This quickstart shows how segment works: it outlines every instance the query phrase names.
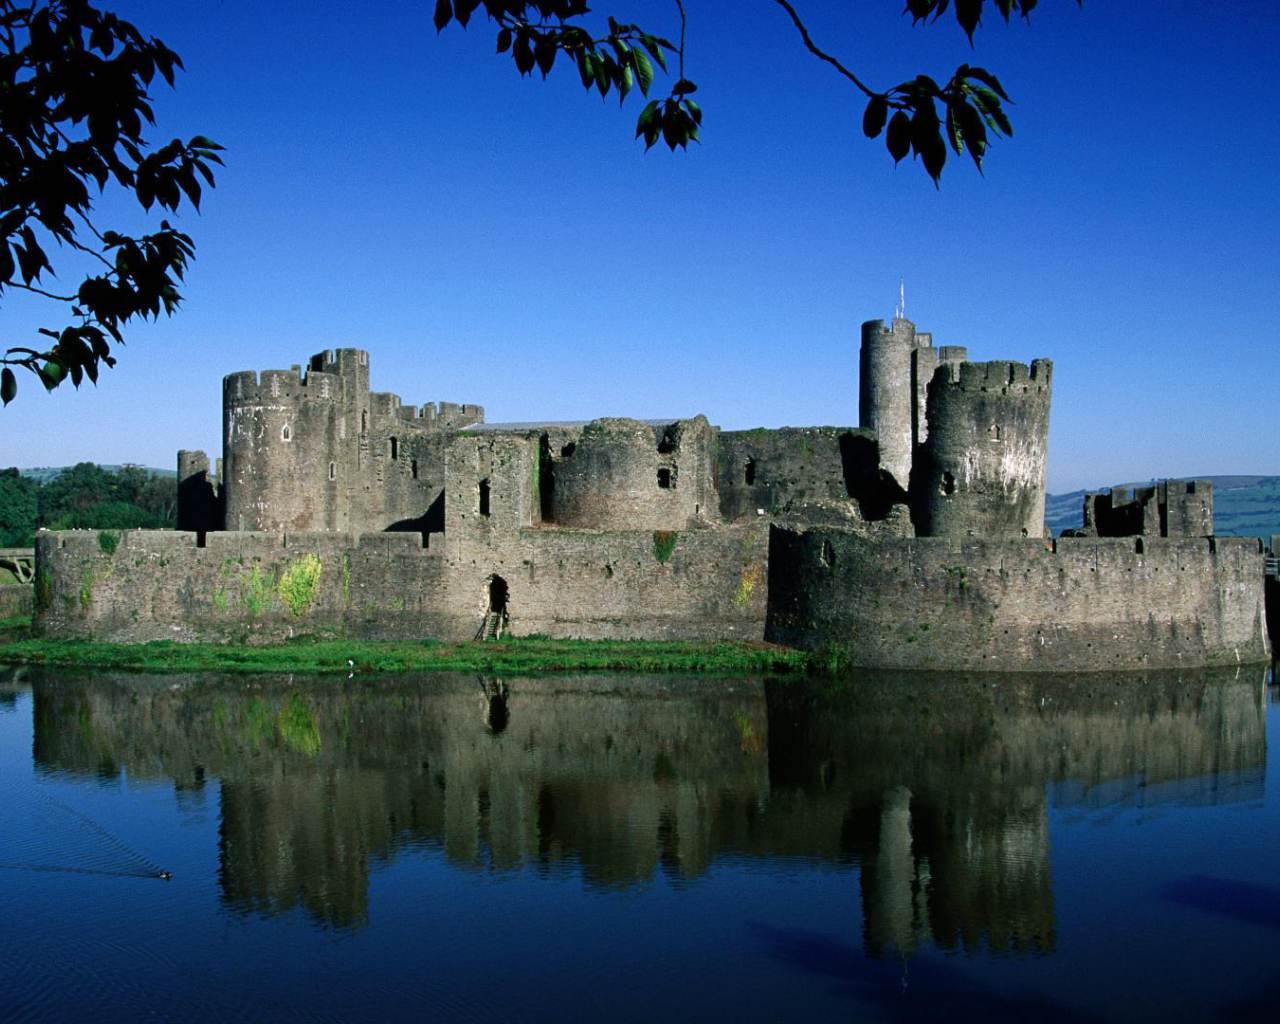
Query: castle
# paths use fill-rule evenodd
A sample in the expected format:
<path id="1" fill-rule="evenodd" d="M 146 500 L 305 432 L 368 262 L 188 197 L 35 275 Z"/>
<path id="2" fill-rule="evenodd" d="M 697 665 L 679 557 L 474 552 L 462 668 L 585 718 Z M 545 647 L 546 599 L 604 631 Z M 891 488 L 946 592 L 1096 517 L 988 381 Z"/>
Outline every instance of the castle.
<path id="1" fill-rule="evenodd" d="M 858 426 L 721 431 L 702 417 L 654 421 L 604 418 L 587 423 L 487 423 L 479 404 L 406 405 L 394 394 L 369 391 L 369 353 L 353 348 L 318 354 L 303 368 L 232 373 L 223 382 L 223 457 L 211 467 L 205 452 L 179 452 L 179 532 L 41 534 L 37 549 L 37 622 L 48 634 L 134 640 L 261 639 L 325 632 L 371 638 L 470 638 L 507 632 L 571 637 L 763 639 L 812 649 L 834 643 L 858 666 L 1056 670 L 1177 666 L 1268 657 L 1260 543 L 1212 537 L 1212 491 L 1206 481 L 1089 498 L 1084 530 L 1053 541 L 1043 526 L 1052 363 L 971 362 L 962 347 L 936 346 L 901 314 L 862 325 Z"/>

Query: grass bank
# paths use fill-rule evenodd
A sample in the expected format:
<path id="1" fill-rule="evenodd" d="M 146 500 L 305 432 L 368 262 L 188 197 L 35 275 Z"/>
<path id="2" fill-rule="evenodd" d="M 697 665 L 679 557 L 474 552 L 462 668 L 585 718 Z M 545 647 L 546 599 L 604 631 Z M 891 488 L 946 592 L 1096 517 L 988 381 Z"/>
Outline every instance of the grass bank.
<path id="1" fill-rule="evenodd" d="M 302 638 L 278 645 L 182 644 L 164 640 L 134 645 L 32 638 L 29 618 L 0 620 L 0 664 L 22 664 L 154 672 L 218 671 L 222 672 L 363 673 L 442 671 L 472 671 L 501 674 L 523 674 L 566 671 L 603 671 L 709 673 L 730 675 L 769 672 L 806 672 L 811 665 L 808 653 L 758 642 L 557 640 L 540 637 L 505 638 L 499 641 L 454 643 L 430 640 L 369 642 Z"/>

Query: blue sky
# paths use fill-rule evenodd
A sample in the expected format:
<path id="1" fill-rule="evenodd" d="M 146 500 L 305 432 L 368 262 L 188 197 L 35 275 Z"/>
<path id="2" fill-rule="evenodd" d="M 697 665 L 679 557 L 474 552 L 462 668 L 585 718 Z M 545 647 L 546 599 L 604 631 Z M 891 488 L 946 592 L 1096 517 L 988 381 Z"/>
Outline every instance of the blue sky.
<path id="1" fill-rule="evenodd" d="M 188 71 L 158 93 L 156 140 L 204 133 L 227 146 L 226 166 L 201 209 L 178 218 L 198 246 L 179 316 L 135 328 L 99 386 L 44 395 L 31 378 L 0 417 L 0 465 L 58 465 L 84 460 L 172 466 L 178 447 L 220 449 L 220 378 L 234 370 L 288 367 L 327 347 L 370 349 L 374 386 L 412 401 L 480 402 L 491 421 L 703 414 L 724 428 L 856 423 L 859 323 L 891 315 L 900 277 L 906 280 L 908 315 L 941 344 L 968 344 L 972 358 L 1055 359 L 1049 483 L 1054 492 L 1159 476 L 1280 472 L 1274 393 L 1280 350 L 1274 298 L 1280 290 L 1280 108 L 1273 64 L 1280 49 L 1280 14 L 1272 3 L 1043 1 L 1030 26 L 989 15 L 971 50 L 953 19 L 914 29 L 896 0 L 799 3 L 815 39 L 880 88 L 926 71 L 943 80 L 962 60 L 995 70 L 1012 96 L 1015 137 L 992 145 L 984 178 L 952 154 L 937 191 L 916 162 L 894 167 L 881 142 L 862 139 L 859 95 L 804 51 L 786 15 L 772 0 L 689 0 L 688 66 L 706 116 L 702 145 L 676 155 L 632 140 L 638 93 L 623 108 L 584 92 L 573 69 L 521 80 L 483 18 L 436 36 L 429 2 L 130 1 L 107 5 L 180 52 Z M 596 10 L 671 36 L 679 26 L 669 0 L 600 0 Z M 7 343 L 51 318 L 6 296 Z M 134 210 L 107 196 L 102 223 L 142 226 Z"/>

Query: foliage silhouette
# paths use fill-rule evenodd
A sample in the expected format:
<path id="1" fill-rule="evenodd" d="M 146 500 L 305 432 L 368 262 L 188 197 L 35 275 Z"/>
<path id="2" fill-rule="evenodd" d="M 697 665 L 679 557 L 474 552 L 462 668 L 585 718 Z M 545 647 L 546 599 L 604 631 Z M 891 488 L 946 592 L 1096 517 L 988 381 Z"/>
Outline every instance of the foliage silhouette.
<path id="1" fill-rule="evenodd" d="M 654 62 L 666 73 L 670 56 L 677 62 L 676 78 L 666 98 L 649 100 L 636 121 L 636 138 L 644 138 L 646 151 L 661 139 L 673 151 L 699 139 L 704 114 L 692 97 L 698 86 L 685 76 L 686 14 L 683 0 L 673 0 L 680 23 L 679 43 L 608 16 L 606 29 L 593 33 L 582 24 L 591 11 L 585 0 L 435 0 L 434 22 L 438 32 L 455 22 L 465 29 L 480 8 L 497 27 L 497 53 L 509 53 L 522 77 L 538 69 L 545 79 L 562 55 L 576 67 L 584 87 L 606 97 L 613 91 L 621 104 L 635 87 L 647 98 L 655 77 Z M 1012 126 L 1003 105 L 1012 102 L 996 76 L 984 68 L 961 64 L 943 85 L 925 73 L 886 89 L 873 89 L 839 59 L 817 47 L 795 6 L 788 0 L 773 0 L 789 17 L 807 50 L 838 72 L 867 98 L 861 127 L 867 138 L 885 137 L 885 146 L 896 164 L 910 153 L 917 157 L 936 186 L 946 162 L 948 143 L 957 156 L 967 152 L 980 173 L 990 138 L 1012 135 Z M 949 8 L 971 43 L 987 4 L 982 0 L 906 0 L 904 12 L 917 24 L 939 20 Z M 992 6 L 1007 23 L 1015 13 L 1027 19 L 1040 0 L 992 0 Z"/>
<path id="2" fill-rule="evenodd" d="M 182 299 L 177 289 L 194 249 L 191 238 L 161 219 L 158 230 L 135 237 L 95 224 L 93 188 L 101 195 L 110 183 L 132 194 L 143 208 L 177 211 L 184 199 L 198 210 L 204 183 L 213 186 L 212 164 L 220 164 L 219 145 L 198 134 L 187 142 L 176 139 L 150 152 L 142 126 L 155 124 L 148 91 L 157 73 L 171 86 L 182 60 L 158 39 L 146 37 L 130 23 L 83 0 L 0 0 L 0 275 L 0 293 L 19 291 L 57 303 L 72 320 L 67 326 L 39 328 L 40 340 L 0 351 L 0 399 L 7 406 L 18 392 L 14 367 L 29 369 L 50 391 L 68 379 L 78 387 L 86 377 L 96 384 L 101 366 L 113 366 L 112 346 L 123 344 L 122 328 L 134 319 L 174 313 Z M 93 267 L 73 293 L 48 291 L 44 277 L 57 277 L 49 254 L 52 245 Z"/>

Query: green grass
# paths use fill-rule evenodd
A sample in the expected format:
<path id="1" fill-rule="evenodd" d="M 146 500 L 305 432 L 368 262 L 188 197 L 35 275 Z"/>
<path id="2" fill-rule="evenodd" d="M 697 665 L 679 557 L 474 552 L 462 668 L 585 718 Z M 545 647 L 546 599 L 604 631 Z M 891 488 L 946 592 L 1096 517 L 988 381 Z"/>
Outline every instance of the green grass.
<path id="1" fill-rule="evenodd" d="M 701 641 L 557 640 L 539 637 L 513 638 L 484 642 L 310 640 L 305 638 L 274 646 L 249 646 L 229 644 L 181 644 L 166 640 L 140 644 L 118 644 L 71 640 L 43 640 L 30 637 L 30 619 L 0 620 L 0 663 L 155 672 L 221 671 L 231 672 L 345 673 L 353 670 L 358 673 L 413 671 L 469 671 L 521 674 L 548 672 L 616 670 L 620 671 L 737 674 L 809 671 L 811 659 L 807 653 L 762 643 Z"/>

